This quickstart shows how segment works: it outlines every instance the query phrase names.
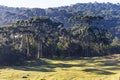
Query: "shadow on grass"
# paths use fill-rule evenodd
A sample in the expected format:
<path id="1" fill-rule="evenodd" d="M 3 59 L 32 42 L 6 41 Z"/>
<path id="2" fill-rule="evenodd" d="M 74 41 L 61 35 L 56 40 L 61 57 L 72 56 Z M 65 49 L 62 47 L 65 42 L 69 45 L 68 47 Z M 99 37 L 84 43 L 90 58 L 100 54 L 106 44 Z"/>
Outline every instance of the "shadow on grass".
<path id="1" fill-rule="evenodd" d="M 60 63 L 54 64 L 49 61 L 51 60 L 46 60 L 42 59 L 40 60 L 34 61 L 30 61 L 26 62 L 23 66 L 17 66 L 7 67 L 9 66 L 4 67 L 0 67 L 1 69 L 10 68 L 17 70 L 31 71 L 46 72 L 55 72 L 55 68 L 63 68 L 78 67 L 88 67 L 91 65 L 87 64 L 81 63 L 83 64 L 79 63 L 81 64 L 72 64 Z M 88 62 L 86 63 L 94 64 L 96 64 L 93 66 L 92 67 L 98 66 L 102 68 L 102 70 L 94 69 L 85 69 L 82 71 L 89 72 L 90 72 L 98 74 L 102 74 L 106 75 L 115 74 L 115 73 L 107 71 L 108 70 L 120 70 L 120 68 L 118 68 L 120 61 L 107 61 L 101 60 L 97 58 L 92 58 L 88 59 L 90 58 L 86 58 L 84 59 Z M 103 68 L 107 66 L 110 66 L 110 68 Z M 83 61 L 80 59 L 79 59 L 79 60 Z M 66 60 L 69 61 L 71 60 Z M 99 63 L 97 64 L 94 63 Z"/>
<path id="2" fill-rule="evenodd" d="M 92 69 L 85 69 L 82 71 L 89 72 L 101 75 L 110 75 L 115 74 L 115 73 L 108 71 L 104 70 Z"/>
<path id="3" fill-rule="evenodd" d="M 21 66 L 0 66 L 0 69 L 8 69 L 6 68 L 11 69 L 19 70 L 28 71 L 32 71 L 45 72 L 54 72 L 54 69 L 46 66 L 49 65 L 49 62 L 42 60 L 36 60 L 38 61 L 33 61 L 25 62 L 25 64 Z"/>
<path id="4" fill-rule="evenodd" d="M 106 61 L 102 62 L 102 64 L 98 64 L 98 66 L 119 66 L 120 65 L 120 61 Z"/>
<path id="5" fill-rule="evenodd" d="M 60 63 L 54 64 L 48 61 L 43 60 L 39 60 L 37 61 L 33 61 L 27 62 L 22 66 L 14 66 L 10 67 L 12 66 L 8 67 L 10 66 L 1 67 L 2 69 L 9 68 L 17 70 L 31 71 L 45 72 L 55 72 L 55 68 L 64 68 L 77 67 L 83 67 L 87 65 L 83 64 L 68 64 Z"/>
<path id="6" fill-rule="evenodd" d="M 120 65 L 119 67 L 115 67 L 107 68 L 103 68 L 106 70 L 118 70 L 116 71 L 120 70 Z"/>
<path id="7" fill-rule="evenodd" d="M 55 72 L 54 69 L 45 67 L 33 66 L 23 66 L 17 67 L 19 66 L 15 67 L 11 67 L 14 69 L 19 70 L 29 71 L 33 71 L 44 72 Z"/>

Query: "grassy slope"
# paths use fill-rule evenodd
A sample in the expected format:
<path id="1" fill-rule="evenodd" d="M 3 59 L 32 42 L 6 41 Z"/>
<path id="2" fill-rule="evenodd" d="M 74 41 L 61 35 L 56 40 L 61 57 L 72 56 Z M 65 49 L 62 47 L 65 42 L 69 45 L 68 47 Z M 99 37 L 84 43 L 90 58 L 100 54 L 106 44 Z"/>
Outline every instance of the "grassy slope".
<path id="1" fill-rule="evenodd" d="M 41 61 L 35 62 L 28 62 L 26 65 L 28 66 L 23 66 L 15 67 L 17 66 L 9 67 L 1 67 L 0 72 L 0 80 L 120 80 L 120 55 L 117 55 L 117 57 L 115 56 L 111 58 L 113 59 L 109 59 L 109 57 L 105 58 L 96 58 L 98 57 L 91 58 L 87 58 L 76 60 L 61 60 L 63 61 L 58 60 L 42 59 Z M 27 77 L 28 78 L 23 78 L 23 77 Z"/>

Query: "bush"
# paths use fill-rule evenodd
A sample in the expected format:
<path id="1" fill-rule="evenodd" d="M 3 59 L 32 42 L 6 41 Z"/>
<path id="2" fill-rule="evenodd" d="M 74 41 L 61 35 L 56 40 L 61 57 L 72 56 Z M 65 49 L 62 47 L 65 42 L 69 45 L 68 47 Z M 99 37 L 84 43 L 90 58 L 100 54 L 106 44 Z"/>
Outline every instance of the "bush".
<path id="1" fill-rule="evenodd" d="M 5 53 L 0 53 L 0 65 L 8 66 L 15 65 L 20 65 L 24 63 L 25 59 L 23 54 L 18 52 L 17 50 L 13 50 L 15 51 L 11 51 L 6 53 L 4 52 Z"/>
<path id="2" fill-rule="evenodd" d="M 119 54 L 120 52 L 120 46 L 111 46 L 110 51 L 111 54 Z"/>

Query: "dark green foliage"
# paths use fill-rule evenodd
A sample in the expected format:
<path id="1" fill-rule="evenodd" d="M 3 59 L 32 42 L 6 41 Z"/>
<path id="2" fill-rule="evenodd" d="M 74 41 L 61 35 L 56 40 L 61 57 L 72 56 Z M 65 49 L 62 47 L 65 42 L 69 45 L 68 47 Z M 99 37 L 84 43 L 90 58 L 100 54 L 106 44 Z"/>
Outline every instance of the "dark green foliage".
<path id="1" fill-rule="evenodd" d="M 109 49 L 111 54 L 114 53 L 119 54 L 120 52 L 120 46 L 116 45 L 115 46 L 111 46 Z"/>
<path id="2" fill-rule="evenodd" d="M 91 22 L 95 20 L 95 19 L 98 20 L 98 18 L 103 19 L 103 18 L 99 16 L 85 16 L 85 14 L 83 18 L 85 18 L 87 17 L 88 20 L 84 23 L 88 25 L 83 25 L 85 24 L 75 26 L 68 28 L 63 27 L 63 24 L 60 22 L 56 22 L 50 19 L 49 17 L 45 16 L 31 18 L 28 20 L 24 20 L 18 21 L 14 24 L 11 26 L 0 28 L 1 37 L 0 48 L 1 54 L 0 52 L 1 57 L 0 60 L 1 64 L 6 65 L 18 65 L 25 61 L 26 60 L 30 60 L 44 58 L 42 57 L 49 58 L 64 58 L 77 57 L 81 57 L 88 56 L 86 57 L 98 56 L 102 56 L 107 55 L 110 51 L 110 50 L 111 36 L 110 32 L 104 28 L 96 26 L 92 26 L 92 25 L 87 23 L 90 21 Z"/>
<path id="3" fill-rule="evenodd" d="M 15 22 L 19 20 L 26 20 L 30 18 L 30 17 L 39 16 L 48 16 L 53 20 L 56 22 L 60 22 L 64 24 L 64 27 L 70 27 L 74 25 L 74 23 L 79 23 L 78 22 L 81 24 L 83 24 L 84 23 L 85 25 L 87 21 L 89 25 L 90 24 L 94 26 L 104 27 L 105 28 L 109 29 L 112 33 L 113 37 L 118 36 L 120 38 L 119 34 L 116 34 L 116 32 L 119 33 L 118 28 L 116 31 L 116 27 L 120 25 L 120 20 L 119 18 L 120 12 L 119 10 L 120 4 L 104 3 L 100 3 L 94 2 L 96 3 L 78 3 L 70 6 L 66 6 L 55 8 L 42 9 L 40 8 L 34 8 L 30 9 L 26 8 L 15 8 L 3 6 L 0 6 L 0 24 L 1 26 L 6 25 L 8 25 Z M 72 20 L 74 22 L 71 22 L 71 18 L 71 17 L 75 16 Z M 75 19 L 77 20 L 79 20 L 75 22 L 74 20 L 74 18 Z M 81 23 L 80 21 L 79 17 L 80 19 L 81 17 Z M 104 17 L 104 21 L 103 19 Z"/>
<path id="4" fill-rule="evenodd" d="M 6 48 L 7 46 L 4 46 L 3 48 L 0 49 L 0 64 L 2 66 L 2 65 L 5 65 L 5 66 L 11 66 L 11 65 L 20 65 L 24 63 L 25 60 L 25 55 L 23 53 L 21 53 L 18 50 L 12 50 L 12 49 L 10 49 L 8 51 L 5 51 L 5 50 L 7 50 Z M 4 51 L 4 52 L 3 52 Z"/>

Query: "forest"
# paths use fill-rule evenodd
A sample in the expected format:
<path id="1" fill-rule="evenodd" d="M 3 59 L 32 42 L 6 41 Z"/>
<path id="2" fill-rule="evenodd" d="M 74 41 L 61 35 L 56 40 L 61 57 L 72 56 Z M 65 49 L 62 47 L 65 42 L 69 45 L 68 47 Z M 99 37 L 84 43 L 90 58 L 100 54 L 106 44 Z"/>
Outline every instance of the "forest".
<path id="1" fill-rule="evenodd" d="M 73 20 L 78 23 L 78 19 L 79 21 L 79 23 L 81 23 L 82 20 L 82 24 L 77 25 L 77 24 L 72 27 L 66 28 L 64 26 L 61 22 L 56 22 L 52 21 L 49 17 L 45 16 L 40 16 L 42 17 L 37 17 L 31 18 L 28 20 L 24 20 L 18 21 L 10 26 L 2 27 L 0 29 L 1 36 L 0 51 L 0 61 L 1 65 L 18 65 L 23 64 L 20 62 L 23 62 L 27 60 L 34 60 L 42 58 L 52 58 L 50 59 L 58 58 L 65 59 L 63 58 L 70 57 L 77 58 L 82 57 L 86 57 L 103 56 L 115 53 L 119 53 L 120 48 L 118 44 L 119 42 L 118 37 L 112 40 L 112 36 L 110 32 L 108 30 L 98 26 L 92 26 L 91 24 L 92 20 L 104 19 L 102 17 L 98 16 L 85 16 L 83 17 L 79 16 L 75 16 L 70 19 Z M 115 40 L 117 40 L 118 43 L 117 44 Z"/>
<path id="2" fill-rule="evenodd" d="M 27 8 L 21 7 L 23 8 L 14 7 L 0 6 L 0 80 L 120 80 L 120 3 L 115 4 L 111 3 L 101 3 L 95 2 L 93 3 L 79 3 L 68 6 L 65 6 L 49 8 L 44 9 L 40 8 Z"/>
<path id="3" fill-rule="evenodd" d="M 119 8 L 120 4 L 104 3 L 91 3 L 85 4 L 79 3 L 74 5 L 62 7 L 54 8 L 43 9 L 35 8 L 31 9 L 25 8 L 15 8 L 3 6 L 0 6 L 0 10 L 1 14 L 0 17 L 1 21 L 0 34 L 0 65 L 20 65 L 25 62 L 23 61 L 30 60 L 36 60 L 42 58 L 49 58 L 54 59 L 61 58 L 59 59 L 70 58 L 88 57 L 103 56 L 117 53 L 118 55 L 120 52 L 120 33 L 119 28 L 120 30 L 119 13 Z M 94 8 L 92 8 L 96 6 L 98 7 Z"/>

